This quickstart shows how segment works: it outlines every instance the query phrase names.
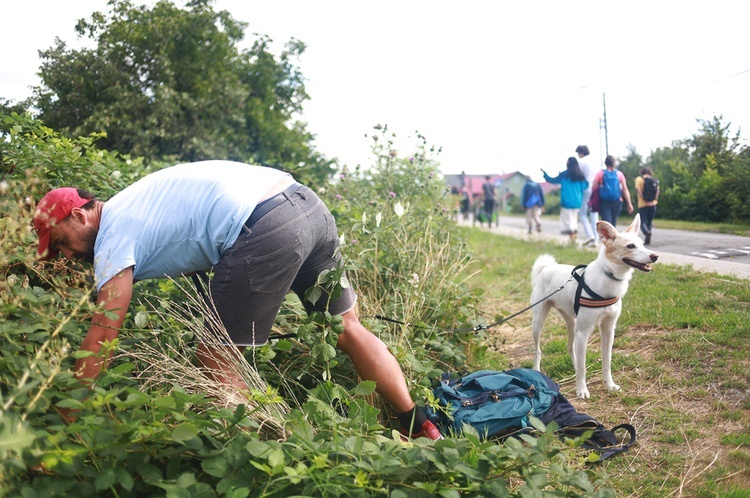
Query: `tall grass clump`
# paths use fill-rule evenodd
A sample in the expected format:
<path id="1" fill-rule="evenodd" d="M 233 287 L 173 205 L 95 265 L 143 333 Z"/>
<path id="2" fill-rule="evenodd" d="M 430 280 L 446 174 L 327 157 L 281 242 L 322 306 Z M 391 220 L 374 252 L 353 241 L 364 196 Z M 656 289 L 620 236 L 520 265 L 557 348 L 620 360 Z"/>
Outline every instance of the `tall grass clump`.
<path id="1" fill-rule="evenodd" d="M 352 268 L 351 279 L 359 297 L 359 307 L 363 317 L 385 317 L 411 325 L 402 325 L 370 319 L 369 325 L 386 336 L 389 344 L 403 353 L 410 361 L 406 361 L 409 377 L 418 378 L 434 375 L 436 369 L 456 368 L 467 360 L 466 336 L 459 338 L 443 330 L 477 323 L 480 315 L 476 307 L 478 292 L 466 285 L 467 274 L 471 275 L 473 263 L 464 242 L 457 234 L 454 221 L 455 211 L 454 202 L 439 171 L 436 159 L 438 151 L 428 145 L 424 137 L 417 133 L 415 150 L 411 153 L 398 152 L 394 147 L 394 135 L 385 127 L 377 127 L 371 135 L 374 164 L 370 169 L 344 169 L 335 183 L 326 189 L 326 201 L 336 217 L 340 232 L 346 240 L 345 253 Z"/>
<path id="2" fill-rule="evenodd" d="M 256 367 L 250 363 L 238 348 L 234 347 L 227 331 L 214 311 L 208 293 L 204 299 L 196 295 L 196 290 L 177 285 L 185 297 L 184 301 L 162 301 L 162 307 L 153 310 L 159 320 L 152 320 L 156 328 L 152 329 L 151 340 L 138 342 L 129 350 L 123 351 L 122 355 L 135 357 L 142 367 L 136 376 L 143 381 L 143 391 L 163 389 L 166 393 L 176 389 L 195 394 L 204 393 L 214 406 L 235 411 L 241 405 L 245 405 L 246 415 L 256 423 L 251 427 L 277 437 L 285 437 L 284 424 L 290 410 L 288 405 L 265 381 L 259 374 Z M 234 385 L 217 379 L 210 370 L 196 363 L 194 357 L 195 341 L 208 347 L 209 359 L 219 364 L 227 365 L 245 387 L 239 389 Z M 166 344 L 159 343 L 158 336 L 163 334 L 173 335 L 174 339 Z M 147 321 L 146 315 L 139 311 L 135 318 L 136 325 Z"/>

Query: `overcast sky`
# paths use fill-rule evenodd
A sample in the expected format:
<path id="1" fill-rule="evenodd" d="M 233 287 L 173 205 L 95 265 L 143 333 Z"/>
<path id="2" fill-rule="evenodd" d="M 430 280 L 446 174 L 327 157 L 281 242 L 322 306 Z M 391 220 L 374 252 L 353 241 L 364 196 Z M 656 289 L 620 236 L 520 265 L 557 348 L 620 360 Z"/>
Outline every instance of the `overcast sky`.
<path id="1" fill-rule="evenodd" d="M 268 34 L 280 48 L 293 36 L 309 47 L 298 62 L 307 80 L 306 87 L 310 97 L 303 117 L 316 137 L 317 150 L 348 165 L 368 164 L 370 142 L 364 136 L 377 124 L 385 124 L 400 137 L 399 153 L 407 153 L 416 130 L 444 151 L 438 157 L 444 173 L 500 173 L 518 170 L 539 178 L 539 168 L 559 172 L 578 144 L 589 144 L 594 164 L 604 158 L 605 138 L 600 126 L 606 94 L 609 154 L 624 156 L 630 143 L 643 155 L 699 131 L 697 120 L 722 115 L 747 140 L 750 136 L 750 29 L 750 3 L 722 0 L 711 2 L 658 1 L 539 1 L 535 2 L 384 0 L 378 2 L 286 0 L 217 0 L 214 8 L 229 10 L 235 18 L 249 23 L 246 43 L 253 41 L 252 33 Z M 3 4 L 4 23 L 1 32 L 0 97 L 18 100 L 30 96 L 29 86 L 37 84 L 38 50 L 50 48 L 56 35 L 74 47 L 78 42 L 73 29 L 77 19 L 108 8 L 105 0 L 27 0 Z"/>

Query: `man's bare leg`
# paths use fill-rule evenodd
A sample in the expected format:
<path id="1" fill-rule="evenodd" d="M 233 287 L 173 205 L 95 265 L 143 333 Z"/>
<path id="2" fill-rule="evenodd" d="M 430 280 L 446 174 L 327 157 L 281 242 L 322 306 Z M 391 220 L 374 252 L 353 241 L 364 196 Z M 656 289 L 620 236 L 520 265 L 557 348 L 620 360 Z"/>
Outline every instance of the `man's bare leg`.
<path id="1" fill-rule="evenodd" d="M 411 410 L 415 405 L 408 390 L 403 373 L 397 360 L 387 347 L 385 343 L 366 329 L 359 321 L 354 311 L 350 310 L 342 315 L 344 331 L 338 338 L 337 346 L 349 356 L 357 372 L 362 379 L 376 381 L 376 390 L 393 408 L 396 413 L 401 413 Z"/>
<path id="2" fill-rule="evenodd" d="M 241 353 L 245 348 L 232 345 L 228 346 L 212 346 L 200 343 L 197 349 L 196 354 L 201 364 L 208 369 L 211 376 L 215 381 L 231 386 L 235 387 L 240 391 L 244 392 L 249 390 L 248 386 L 230 362 L 226 361 L 221 361 L 221 358 L 229 358 L 232 352 L 224 352 L 219 348 L 237 348 Z"/>

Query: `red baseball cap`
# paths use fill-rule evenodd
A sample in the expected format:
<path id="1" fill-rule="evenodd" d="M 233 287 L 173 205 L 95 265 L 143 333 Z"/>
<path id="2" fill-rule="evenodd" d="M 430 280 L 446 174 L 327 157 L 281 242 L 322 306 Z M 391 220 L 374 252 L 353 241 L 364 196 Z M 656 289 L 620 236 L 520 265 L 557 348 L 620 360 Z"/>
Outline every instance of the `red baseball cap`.
<path id="1" fill-rule="evenodd" d="M 33 222 L 34 228 L 39 238 L 37 256 L 39 260 L 48 260 L 53 258 L 58 255 L 59 251 L 49 247 L 50 239 L 50 232 L 51 228 L 69 216 L 74 208 L 81 207 L 91 200 L 79 196 L 76 188 L 71 188 L 67 187 L 55 189 L 46 194 L 39 202 L 36 209 Z"/>

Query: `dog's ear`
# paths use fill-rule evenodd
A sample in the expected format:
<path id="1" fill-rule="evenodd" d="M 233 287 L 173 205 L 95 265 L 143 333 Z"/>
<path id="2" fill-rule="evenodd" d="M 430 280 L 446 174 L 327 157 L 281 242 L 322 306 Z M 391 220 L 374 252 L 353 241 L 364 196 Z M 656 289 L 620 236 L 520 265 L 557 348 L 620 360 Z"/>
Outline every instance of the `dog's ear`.
<path id="1" fill-rule="evenodd" d="M 598 221 L 596 224 L 596 228 L 601 240 L 604 242 L 610 241 L 615 239 L 618 233 L 615 227 L 606 221 Z"/>
<path id="2" fill-rule="evenodd" d="M 640 214 L 636 213 L 632 223 L 630 225 L 625 231 L 626 232 L 630 232 L 637 233 L 640 227 Z"/>

